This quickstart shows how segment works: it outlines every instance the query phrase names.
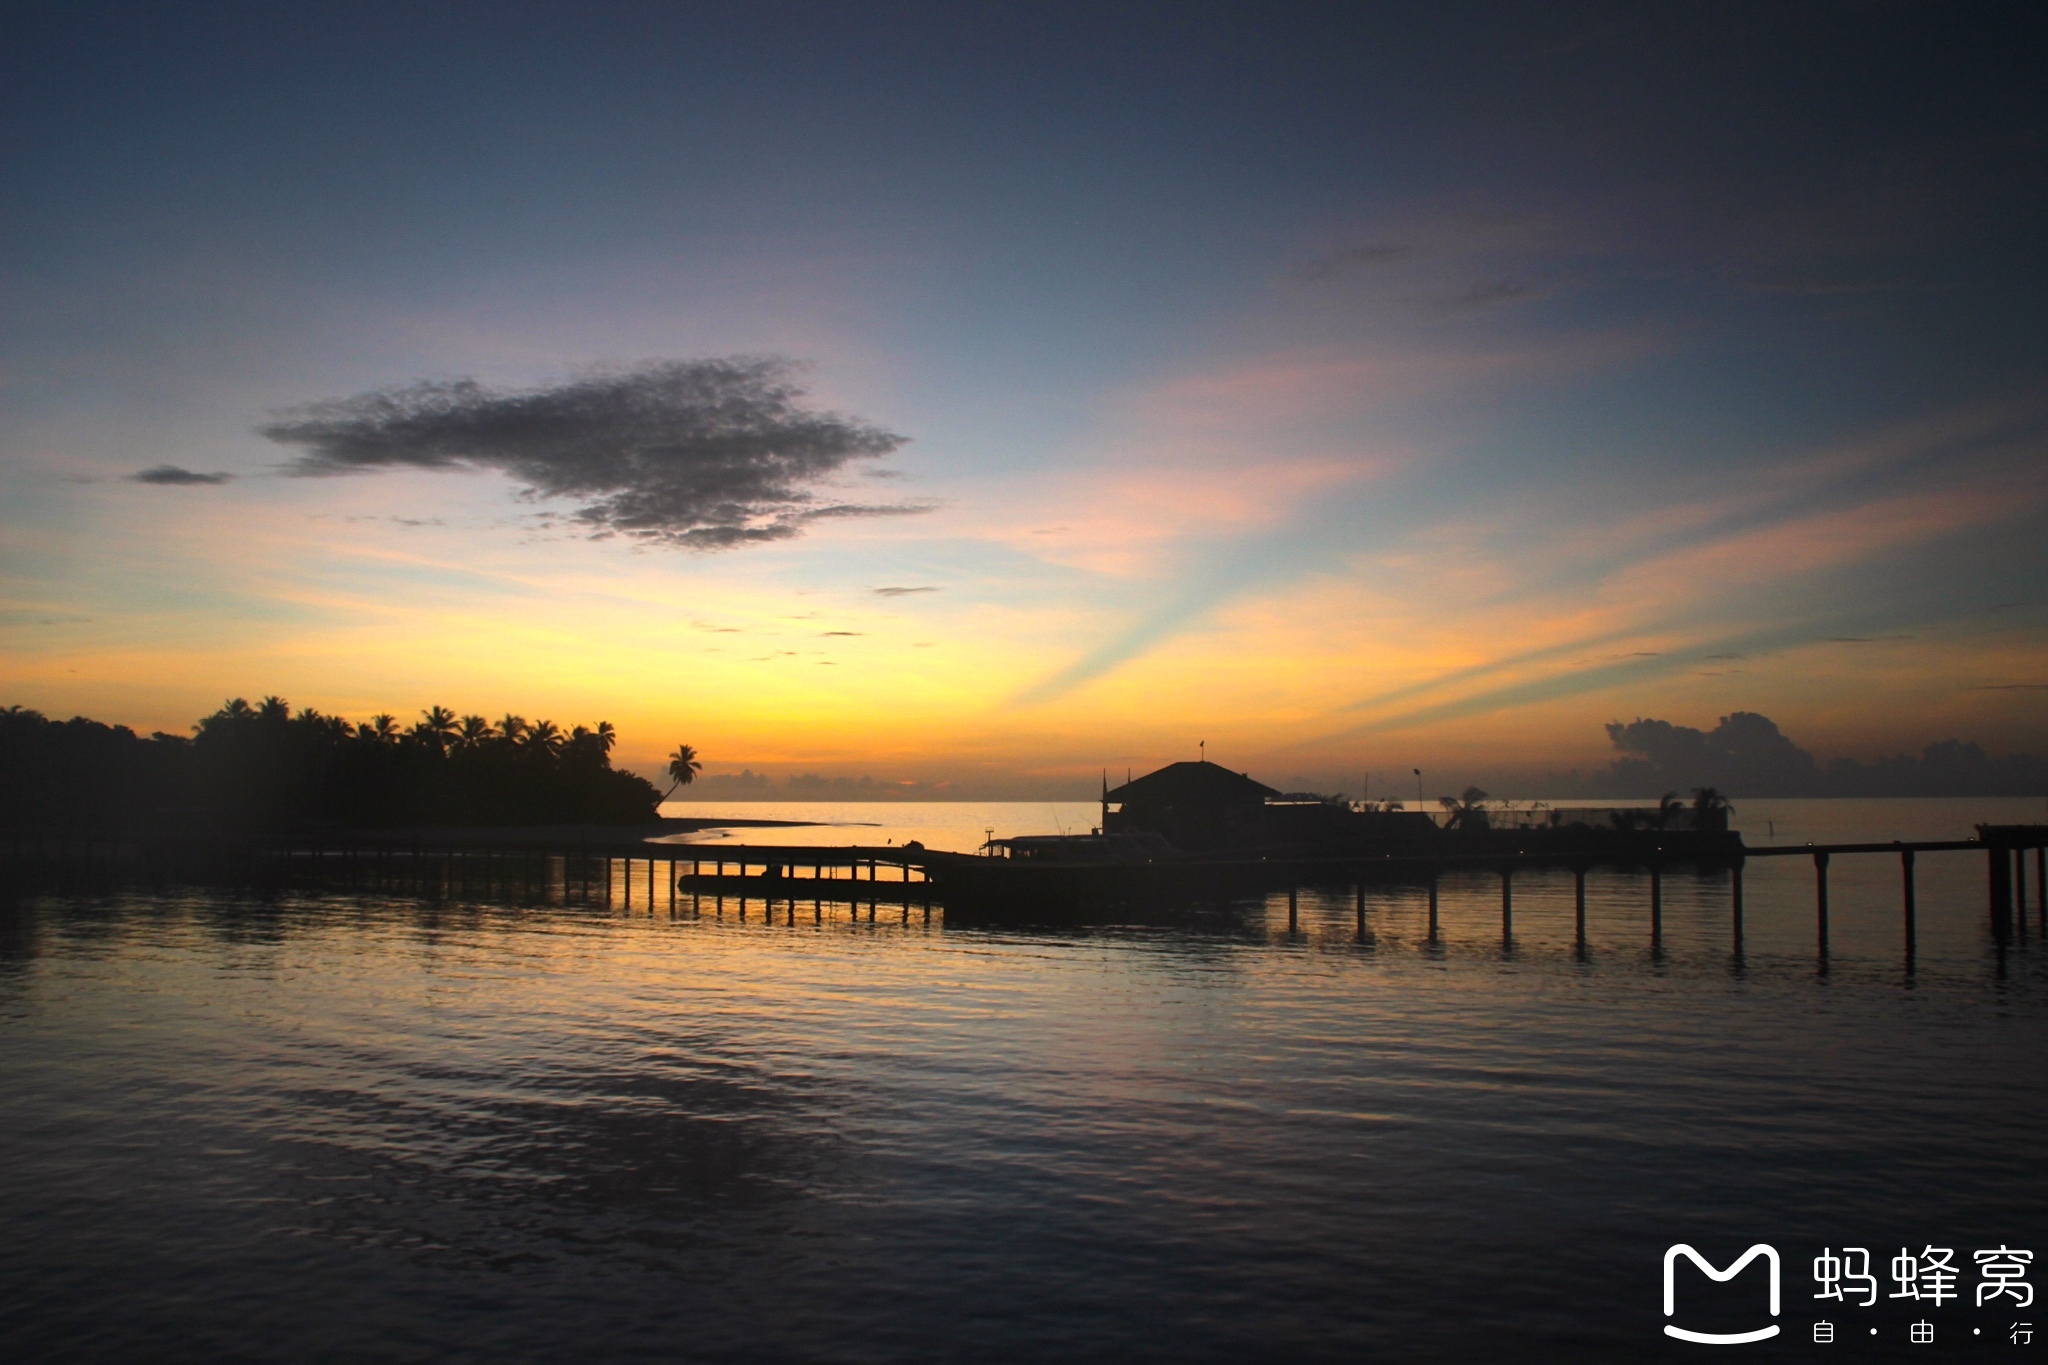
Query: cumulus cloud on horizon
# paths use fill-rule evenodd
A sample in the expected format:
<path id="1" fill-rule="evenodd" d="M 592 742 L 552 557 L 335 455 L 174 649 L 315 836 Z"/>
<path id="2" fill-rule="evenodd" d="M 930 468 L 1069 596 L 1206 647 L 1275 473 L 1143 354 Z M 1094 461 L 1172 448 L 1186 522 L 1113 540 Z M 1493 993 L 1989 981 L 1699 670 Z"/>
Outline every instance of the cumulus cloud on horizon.
<path id="1" fill-rule="evenodd" d="M 493 391 L 472 380 L 417 383 L 281 412 L 259 432 L 302 453 L 285 471 L 296 476 L 342 475 L 401 468 L 491 470 L 510 476 L 528 499 L 570 499 L 582 504 L 563 518 L 600 536 L 617 535 L 683 548 L 713 550 L 794 537 L 810 522 L 827 518 L 899 515 L 931 510 L 923 503 L 866 504 L 832 499 L 822 491 L 850 462 L 890 455 L 908 439 L 853 418 L 805 407 L 794 362 L 778 357 L 734 357 L 652 363 L 598 371 L 561 384 L 520 391 Z"/>
<path id="2" fill-rule="evenodd" d="M 172 486 L 223 485 L 233 480 L 234 475 L 226 472 L 199 472 L 168 464 L 162 464 L 125 476 L 126 481 L 159 486 Z"/>

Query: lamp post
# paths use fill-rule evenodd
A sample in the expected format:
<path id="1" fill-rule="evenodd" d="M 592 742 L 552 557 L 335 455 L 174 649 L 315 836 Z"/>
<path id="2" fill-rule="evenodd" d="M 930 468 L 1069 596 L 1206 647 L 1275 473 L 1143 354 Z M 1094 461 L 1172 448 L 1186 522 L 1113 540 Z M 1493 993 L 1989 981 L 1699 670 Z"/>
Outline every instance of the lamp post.
<path id="1" fill-rule="evenodd" d="M 1424 801 L 1422 775 L 1419 767 L 1413 770 L 1417 781 L 1417 793 L 1418 807 L 1420 808 Z"/>

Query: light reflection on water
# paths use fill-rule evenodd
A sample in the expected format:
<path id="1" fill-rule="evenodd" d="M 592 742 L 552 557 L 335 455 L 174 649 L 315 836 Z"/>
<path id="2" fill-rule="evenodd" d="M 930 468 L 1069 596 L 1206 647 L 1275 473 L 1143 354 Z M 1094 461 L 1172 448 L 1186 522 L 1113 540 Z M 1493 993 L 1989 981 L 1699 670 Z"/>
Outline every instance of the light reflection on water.
<path id="1" fill-rule="evenodd" d="M 1817 971 L 1805 860 L 1750 864 L 1746 956 L 1729 953 L 1725 878 L 1667 876 L 1663 953 L 1651 955 L 1643 879 L 1597 872 L 1589 880 L 1589 953 L 1573 953 L 1569 876 L 1519 877 L 1513 944 L 1501 942 L 1497 878 L 1446 878 L 1435 945 L 1420 891 L 1374 890 L 1361 942 L 1348 888 L 1305 891 L 1292 935 L 1283 898 L 1175 926 L 1021 929 L 799 915 L 794 925 L 599 906 L 515 906 L 301 893 L 264 901 L 203 893 L 32 900 L 0 914 L 0 1212 L 0 1337 L 12 1358 L 1015 1358 L 1640 1359 L 1658 1354 L 1657 1256 L 1677 1239 L 1725 1257 L 1759 1239 L 1786 1251 L 1788 1322 L 1800 1322 L 1801 1266 L 1824 1243 L 2033 1244 L 2048 1208 L 2039 1149 L 2048 1027 L 2040 933 L 1998 955 L 1984 931 L 1980 859 L 1922 859 L 1920 956 L 1909 978 L 1899 955 L 1895 870 L 1836 860 L 1830 970 Z"/>

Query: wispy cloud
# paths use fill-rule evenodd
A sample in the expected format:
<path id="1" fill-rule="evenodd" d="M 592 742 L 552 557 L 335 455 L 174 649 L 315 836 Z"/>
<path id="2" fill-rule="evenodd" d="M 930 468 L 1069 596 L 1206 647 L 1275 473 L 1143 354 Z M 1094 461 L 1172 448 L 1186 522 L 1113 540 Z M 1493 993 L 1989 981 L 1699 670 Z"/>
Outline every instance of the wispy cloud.
<path id="1" fill-rule="evenodd" d="M 581 379 L 526 391 L 493 391 L 472 380 L 420 383 L 289 410 L 259 429 L 265 437 L 304 452 L 286 471 L 304 477 L 406 469 L 491 469 L 515 479 L 528 499 L 570 499 L 582 505 L 562 519 L 599 537 L 614 535 L 683 548 L 713 550 L 790 538 L 820 519 L 900 515 L 931 510 L 923 503 L 868 504 L 833 500 L 822 492 L 850 463 L 891 454 L 908 438 L 853 418 L 807 408 L 793 362 L 772 356 L 653 362 L 595 372 Z"/>
<path id="2" fill-rule="evenodd" d="M 233 480 L 235 475 L 225 472 L 200 472 L 169 464 L 162 464 L 125 476 L 125 481 L 158 486 L 214 486 L 223 485 Z"/>
<path id="3" fill-rule="evenodd" d="M 912 595 L 935 593 L 941 590 L 935 586 L 884 586 L 871 589 L 872 594 L 885 597 L 900 597 Z"/>
<path id="4" fill-rule="evenodd" d="M 1313 281 L 1329 279 L 1350 269 L 1384 264 L 1411 256 L 1416 248 L 1406 243 L 1381 241 L 1364 243 L 1338 248 L 1300 263 L 1292 271 L 1296 278 Z"/>

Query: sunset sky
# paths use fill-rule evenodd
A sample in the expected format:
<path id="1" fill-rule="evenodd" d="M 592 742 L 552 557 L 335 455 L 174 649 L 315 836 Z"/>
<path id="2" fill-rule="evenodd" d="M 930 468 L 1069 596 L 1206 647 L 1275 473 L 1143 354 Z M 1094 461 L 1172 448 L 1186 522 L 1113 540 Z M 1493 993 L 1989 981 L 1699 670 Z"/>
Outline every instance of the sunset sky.
<path id="1" fill-rule="evenodd" d="M 619 726 L 623 762 L 649 771 L 682 739 L 719 771 L 823 772 L 974 794 L 1089 792 L 1098 772 L 1193 756 L 1356 791 L 1359 773 L 1508 777 L 1607 761 L 1606 721 L 1761 711 L 1821 756 L 1873 756 L 1955 736 L 1998 751 L 2048 748 L 2048 101 L 2041 6 L 1779 5 L 813 5 L 12 7 L 0 24 L 0 702 L 178 732 L 229 696 L 273 694 L 354 717 L 445 705 Z M 720 446 L 696 426 L 712 404 L 758 440 Z"/>

